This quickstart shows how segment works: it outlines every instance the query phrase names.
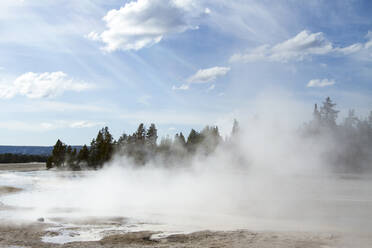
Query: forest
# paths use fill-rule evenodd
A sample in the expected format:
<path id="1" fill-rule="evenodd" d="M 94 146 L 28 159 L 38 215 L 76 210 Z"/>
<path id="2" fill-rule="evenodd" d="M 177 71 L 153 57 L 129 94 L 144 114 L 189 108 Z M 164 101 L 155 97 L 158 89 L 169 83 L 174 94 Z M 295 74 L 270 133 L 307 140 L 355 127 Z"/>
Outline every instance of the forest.
<path id="1" fill-rule="evenodd" d="M 47 160 L 47 169 L 55 168 L 76 170 L 87 169 L 100 169 L 115 156 L 125 157 L 132 160 L 134 164 L 144 165 L 150 161 L 160 161 L 164 166 L 169 166 L 182 163 L 197 155 L 207 156 L 215 152 L 217 147 L 222 147 L 226 150 L 231 149 L 241 137 L 241 129 L 237 120 L 234 120 L 232 131 L 230 137 L 223 139 L 220 134 L 217 126 L 207 126 L 199 132 L 192 128 L 187 137 L 181 132 L 176 134 L 173 138 L 165 137 L 158 142 L 158 135 L 156 126 L 152 123 L 147 129 L 142 122 L 133 134 L 122 134 L 116 141 L 106 127 L 102 128 L 91 142 L 89 146 L 85 145 L 79 150 L 63 143 L 60 139 L 56 141 L 51 155 Z M 337 124 L 338 111 L 331 99 L 327 97 L 320 107 L 315 103 L 312 121 L 303 124 L 296 133 L 304 139 L 313 139 L 320 142 L 326 137 L 331 140 L 333 145 L 326 148 L 323 154 L 328 163 L 341 171 L 363 171 L 367 169 L 372 169 L 372 110 L 367 118 L 357 118 L 354 110 L 350 110 L 347 117 Z"/>

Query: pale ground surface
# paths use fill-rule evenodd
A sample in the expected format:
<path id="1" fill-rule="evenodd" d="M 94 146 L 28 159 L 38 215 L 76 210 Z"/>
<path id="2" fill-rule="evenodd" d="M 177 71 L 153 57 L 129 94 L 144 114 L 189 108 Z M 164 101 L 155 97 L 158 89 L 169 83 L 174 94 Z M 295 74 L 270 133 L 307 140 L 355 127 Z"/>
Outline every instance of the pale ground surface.
<path id="1" fill-rule="evenodd" d="M 43 170 L 46 168 L 46 164 L 44 163 L 11 163 L 7 164 L 0 164 L 0 171 L 28 171 Z"/>
<path id="2" fill-rule="evenodd" d="M 7 222 L 0 220 L 0 248 L 33 247 L 131 247 L 201 247 L 230 247 L 267 248 L 271 247 L 280 248 L 356 248 L 363 248 L 372 247 L 372 239 L 371 230 L 366 230 L 365 234 L 349 232 L 342 233 L 330 232 L 294 232 L 285 231 L 277 232 L 261 231 L 257 232 L 248 230 L 224 231 L 206 231 L 196 232 L 189 234 L 177 234 L 159 238 L 156 233 L 149 231 L 134 232 L 125 234 L 108 233 L 106 237 L 98 241 L 80 242 L 75 242 L 63 244 L 46 243 L 42 241 L 42 237 L 47 236 L 59 235 L 51 230 L 52 225 L 36 220 L 32 223 L 23 224 Z M 0 165 L 0 170 L 15 171 L 24 171 L 43 170 L 46 164 L 7 164 L 5 165 Z M 9 186 L 0 186 L 0 197 L 5 195 L 14 194 L 23 190 L 18 188 Z M 0 212 L 15 207 L 0 204 Z M 101 220 L 95 220 L 96 223 Z"/>

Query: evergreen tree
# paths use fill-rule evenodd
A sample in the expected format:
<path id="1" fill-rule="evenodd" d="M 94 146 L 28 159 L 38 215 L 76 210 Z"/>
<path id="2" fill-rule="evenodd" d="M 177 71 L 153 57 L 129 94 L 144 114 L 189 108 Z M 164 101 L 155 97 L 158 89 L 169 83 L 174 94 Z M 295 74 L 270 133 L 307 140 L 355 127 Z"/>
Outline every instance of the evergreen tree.
<path id="1" fill-rule="evenodd" d="M 85 144 L 80 150 L 77 156 L 78 163 L 80 164 L 81 162 L 86 163 L 88 163 L 89 157 L 89 150 L 87 146 Z"/>
<path id="2" fill-rule="evenodd" d="M 64 166 L 64 164 L 66 157 L 66 146 L 63 142 L 58 139 L 56 143 L 53 148 L 52 153 L 52 163 L 51 161 L 52 167 L 59 167 L 57 168 Z M 50 166 L 50 163 L 49 164 Z"/>
<path id="3" fill-rule="evenodd" d="M 51 156 L 49 156 L 46 163 L 46 167 L 48 170 L 54 167 L 53 162 L 53 157 Z"/>
<path id="4" fill-rule="evenodd" d="M 91 166 L 95 168 L 103 166 L 103 164 L 111 159 L 113 153 L 114 147 L 113 137 L 112 136 L 109 132 L 108 127 L 105 127 L 100 130 L 97 135 L 96 139 L 92 139 L 91 146 L 89 160 L 89 166 Z"/>
<path id="5" fill-rule="evenodd" d="M 352 108 L 350 111 L 349 109 L 348 115 L 345 119 L 344 122 L 344 126 L 348 128 L 351 128 L 356 127 L 357 123 L 358 125 L 359 119 L 355 116 L 355 112 Z"/>
<path id="6" fill-rule="evenodd" d="M 67 166 L 71 167 L 69 168 L 73 167 L 74 159 L 72 152 L 73 152 L 72 148 L 69 144 L 66 149 L 66 158 L 65 158 Z"/>
<path id="7" fill-rule="evenodd" d="M 320 110 L 320 114 L 322 123 L 326 126 L 328 127 L 332 127 L 336 126 L 336 122 L 337 116 L 339 111 L 335 110 L 334 108 L 336 104 L 331 101 L 330 97 L 327 97 Z"/>
<path id="8" fill-rule="evenodd" d="M 128 135 L 125 133 L 123 133 L 119 138 L 117 142 L 117 146 L 121 148 L 122 148 L 128 144 Z"/>
<path id="9" fill-rule="evenodd" d="M 182 132 L 180 132 L 179 139 L 180 143 L 184 148 L 186 145 L 186 141 L 184 136 Z"/>
<path id="10" fill-rule="evenodd" d="M 178 135 L 178 133 L 175 135 L 174 142 L 176 145 L 180 145 L 181 147 L 185 147 L 186 145 L 186 141 L 184 135 L 183 136 L 182 132 L 180 133 Z"/>
<path id="11" fill-rule="evenodd" d="M 234 119 L 232 131 L 232 136 L 238 135 L 236 134 L 238 133 L 240 129 L 238 121 L 235 119 Z"/>
<path id="12" fill-rule="evenodd" d="M 167 134 L 167 136 L 162 138 L 158 147 L 158 152 L 162 153 L 163 155 L 168 156 L 170 155 L 172 145 L 172 141 L 170 137 Z"/>
<path id="13" fill-rule="evenodd" d="M 137 130 L 134 135 L 136 140 L 136 143 L 139 145 L 144 145 L 145 143 L 146 134 L 146 130 L 143 123 L 141 123 L 137 129 Z"/>
<path id="14" fill-rule="evenodd" d="M 321 115 L 318 109 L 317 104 L 314 105 L 313 118 L 313 124 L 316 126 L 320 124 L 321 116 Z"/>
<path id="15" fill-rule="evenodd" d="M 222 139 L 219 133 L 218 127 L 217 126 L 213 127 L 207 126 L 202 130 L 201 135 L 202 148 L 203 148 L 205 153 L 208 154 L 212 153 L 216 148 Z"/>
<path id="16" fill-rule="evenodd" d="M 157 137 L 157 130 L 155 124 L 152 123 L 147 131 L 146 136 L 146 142 L 150 148 L 151 149 L 157 148 L 156 147 L 158 135 Z"/>
<path id="17" fill-rule="evenodd" d="M 202 138 L 201 134 L 196 131 L 193 129 L 192 128 L 188 137 L 186 145 L 189 151 L 191 152 L 195 152 L 197 148 L 197 146 L 201 143 L 202 139 Z"/>

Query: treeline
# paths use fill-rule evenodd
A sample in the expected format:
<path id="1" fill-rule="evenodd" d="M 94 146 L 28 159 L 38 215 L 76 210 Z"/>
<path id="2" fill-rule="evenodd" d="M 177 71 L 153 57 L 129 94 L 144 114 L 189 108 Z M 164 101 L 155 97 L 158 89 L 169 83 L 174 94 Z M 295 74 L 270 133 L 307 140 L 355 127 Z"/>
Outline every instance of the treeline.
<path id="1" fill-rule="evenodd" d="M 118 140 L 114 140 L 107 127 L 101 129 L 95 138 L 91 141 L 90 146 L 85 145 L 78 151 L 58 140 L 54 146 L 52 154 L 47 161 L 47 168 L 63 168 L 76 170 L 85 169 L 96 169 L 100 168 L 107 162 L 111 160 L 114 154 L 125 156 L 130 159 L 136 164 L 143 165 L 149 161 L 158 159 L 165 163 L 171 163 L 176 160 L 179 161 L 192 157 L 196 152 L 207 155 L 213 152 L 222 141 L 222 139 L 217 126 L 207 126 L 200 132 L 192 129 L 186 139 L 182 132 L 176 134 L 173 139 L 168 136 L 162 139 L 158 143 L 158 133 L 155 124 L 151 124 L 147 129 L 142 122 L 133 134 L 129 135 L 125 133 L 120 136 Z M 236 120 L 234 123 L 234 130 L 238 131 L 238 124 Z"/>
<path id="2" fill-rule="evenodd" d="M 79 150 L 65 144 L 61 140 L 57 141 L 50 156 L 47 161 L 47 168 L 63 168 L 76 170 L 85 169 L 99 169 L 116 155 L 130 159 L 137 165 L 143 165 L 151 161 L 167 166 L 172 165 L 186 163 L 196 154 L 201 155 L 208 155 L 214 152 L 219 145 L 223 145 L 221 150 L 225 152 L 233 152 L 241 163 L 249 163 L 244 158 L 243 154 L 238 154 L 235 140 L 247 138 L 240 135 L 238 122 L 234 121 L 231 138 L 223 141 L 217 126 L 207 126 L 199 132 L 193 129 L 186 137 L 182 132 L 176 134 L 172 139 L 168 136 L 158 141 L 158 132 L 154 123 L 147 128 L 141 123 L 133 134 L 123 134 L 115 141 L 107 127 L 101 129 L 92 141 L 89 146 L 85 145 Z M 367 118 L 357 117 L 354 110 L 350 110 L 347 117 L 337 124 L 338 112 L 336 105 L 328 96 L 320 107 L 315 104 L 312 120 L 300 128 L 301 138 L 308 139 L 322 149 L 321 159 L 327 165 L 331 165 L 339 171 L 359 171 L 372 170 L 372 110 Z"/>
<path id="3" fill-rule="evenodd" d="M 327 163 L 335 167 L 337 170 L 346 172 L 351 171 L 355 172 L 368 170 L 372 170 L 372 110 L 369 115 L 369 116 L 365 118 L 357 117 L 353 109 L 349 110 L 346 118 L 338 123 L 337 120 L 339 111 L 336 108 L 336 104 L 328 97 L 327 97 L 320 108 L 315 103 L 313 114 L 313 120 L 306 124 L 302 129 L 302 133 L 305 137 L 309 137 L 319 139 L 320 143 L 328 143 L 331 145 L 324 147 L 323 157 Z"/>
<path id="4" fill-rule="evenodd" d="M 5 154 L 0 154 L 0 163 L 21 163 L 40 162 L 46 162 L 48 157 L 49 156 L 39 155 L 33 155 L 21 154 L 3 153 Z"/>

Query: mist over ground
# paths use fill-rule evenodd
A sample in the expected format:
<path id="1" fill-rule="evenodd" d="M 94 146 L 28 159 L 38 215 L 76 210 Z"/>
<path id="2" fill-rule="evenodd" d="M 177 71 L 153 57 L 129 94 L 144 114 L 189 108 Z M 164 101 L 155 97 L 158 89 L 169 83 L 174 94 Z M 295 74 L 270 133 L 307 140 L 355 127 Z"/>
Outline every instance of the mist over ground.
<path id="1" fill-rule="evenodd" d="M 161 230 L 171 232 L 181 231 L 245 229 L 258 230 L 325 231 L 343 231 L 364 232 L 372 229 L 372 222 L 369 217 L 372 206 L 372 176 L 366 168 L 361 174 L 359 169 L 354 170 L 335 165 L 335 151 L 340 152 L 347 146 L 330 128 L 323 128 L 314 133 L 314 120 L 299 128 L 286 115 L 282 115 L 282 119 L 277 116 L 263 114 L 240 122 L 239 131 L 220 143 L 212 153 L 205 154 L 205 150 L 198 150 L 193 156 L 177 160 L 177 156 L 164 158 L 156 156 L 140 166 L 131 158 L 117 154 L 102 169 L 95 171 L 50 171 L 36 172 L 26 175 L 18 173 L 1 175 L 4 180 L 26 189 L 22 192 L 2 198 L 3 204 L 25 208 L 22 212 L 7 211 L 2 217 L 13 222 L 33 221 L 41 217 L 48 221 L 60 223 L 83 223 L 94 218 L 127 218 L 131 224 L 137 225 L 134 229 L 142 229 Z M 358 164 L 361 160 L 364 166 L 370 162 L 369 155 L 354 159 Z"/>

